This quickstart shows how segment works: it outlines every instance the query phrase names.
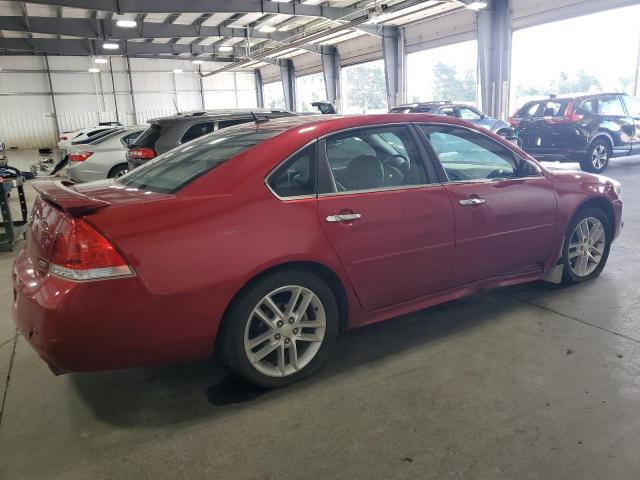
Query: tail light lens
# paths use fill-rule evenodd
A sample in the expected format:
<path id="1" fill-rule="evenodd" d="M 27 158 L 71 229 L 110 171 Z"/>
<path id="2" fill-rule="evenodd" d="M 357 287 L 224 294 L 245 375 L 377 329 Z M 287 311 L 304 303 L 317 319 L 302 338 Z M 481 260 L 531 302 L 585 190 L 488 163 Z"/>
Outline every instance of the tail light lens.
<path id="1" fill-rule="evenodd" d="M 139 159 L 144 160 L 150 160 L 156 157 L 156 154 L 154 150 L 150 148 L 132 148 L 127 151 L 127 160 L 135 160 Z"/>
<path id="2" fill-rule="evenodd" d="M 55 275 L 72 280 L 81 281 L 101 279 L 133 275 L 132 269 L 112 244 L 90 225 L 80 218 L 68 217 L 64 221 L 57 237 L 49 265 L 49 272 Z"/>
<path id="3" fill-rule="evenodd" d="M 571 101 L 572 102 L 569 102 L 565 110 L 565 120 L 568 122 L 576 122 L 582 120 L 585 116 L 575 113 L 575 102 Z"/>
<path id="4" fill-rule="evenodd" d="M 93 155 L 93 152 L 76 152 L 78 153 L 73 153 L 69 154 L 69 161 L 74 162 L 79 162 L 87 160 L 87 159 Z"/>
<path id="5" fill-rule="evenodd" d="M 68 138 L 66 135 L 60 135 L 59 138 L 59 140 L 65 141 L 69 139 Z"/>

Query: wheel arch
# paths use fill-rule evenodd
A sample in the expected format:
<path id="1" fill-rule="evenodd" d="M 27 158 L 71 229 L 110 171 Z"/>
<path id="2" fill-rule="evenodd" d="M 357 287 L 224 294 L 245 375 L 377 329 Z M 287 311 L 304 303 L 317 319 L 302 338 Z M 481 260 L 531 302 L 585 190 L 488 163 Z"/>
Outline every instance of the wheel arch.
<path id="1" fill-rule="evenodd" d="M 600 209 L 604 213 L 607 218 L 609 222 L 609 227 L 613 229 L 615 220 L 614 211 L 612 206 L 610 202 L 605 197 L 601 196 L 593 196 L 583 201 L 578 207 L 571 218 L 573 218 L 580 212 L 588 208 L 594 207 Z"/>
<path id="2" fill-rule="evenodd" d="M 108 178 L 112 178 L 112 173 L 118 168 L 124 166 L 124 167 L 128 167 L 128 166 L 127 162 L 121 162 L 111 167 L 108 172 L 107 175 Z"/>
<path id="3" fill-rule="evenodd" d="M 598 131 L 600 132 L 596 133 L 589 143 L 589 147 L 590 149 L 594 142 L 598 140 L 602 140 L 606 141 L 609 147 L 609 154 L 612 155 L 613 153 L 613 148 L 614 144 L 613 139 L 609 133 L 605 131 Z"/>
<path id="4" fill-rule="evenodd" d="M 332 291 L 335 297 L 338 306 L 339 320 L 339 326 L 340 330 L 345 330 L 347 326 L 347 322 L 349 314 L 349 303 L 345 287 L 341 279 L 332 269 L 321 263 L 315 261 L 299 260 L 282 263 L 268 267 L 253 276 L 238 289 L 232 297 L 224 311 L 219 329 L 224 328 L 224 320 L 236 300 L 242 292 L 253 284 L 266 276 L 285 270 L 297 270 L 312 273 L 324 280 Z M 219 330 L 215 341 L 222 337 Z"/>

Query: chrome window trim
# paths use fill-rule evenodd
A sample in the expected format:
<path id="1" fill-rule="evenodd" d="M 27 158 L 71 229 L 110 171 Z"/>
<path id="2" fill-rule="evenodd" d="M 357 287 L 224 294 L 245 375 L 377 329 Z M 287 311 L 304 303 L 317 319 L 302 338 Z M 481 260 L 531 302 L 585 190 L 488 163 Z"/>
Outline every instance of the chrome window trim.
<path id="1" fill-rule="evenodd" d="M 282 166 L 292 158 L 299 153 L 320 140 L 316 138 L 306 144 L 288 156 L 269 172 L 265 177 L 263 181 L 267 188 L 275 198 L 281 201 L 301 200 L 302 199 L 317 198 L 317 185 L 314 194 L 283 197 L 279 195 L 273 190 L 269 184 L 270 177 Z M 316 154 L 315 164 L 316 162 L 316 178 L 317 176 L 317 164 L 318 160 Z M 316 179 L 316 186 L 317 184 L 317 177 Z"/>
<path id="2" fill-rule="evenodd" d="M 535 168 L 539 175 L 513 178 L 493 179 L 463 180 L 457 181 L 450 180 L 439 157 L 435 151 L 436 159 L 440 164 L 447 178 L 447 182 L 442 182 L 444 185 L 452 183 L 452 184 L 469 183 L 484 183 L 509 180 L 516 180 L 538 178 L 546 178 L 541 168 L 538 164 L 532 162 L 528 159 L 522 156 L 517 152 L 511 149 L 487 135 L 484 136 L 490 140 L 490 141 L 508 150 L 517 158 L 521 161 L 526 162 Z M 482 133 L 468 127 L 450 123 L 436 122 L 423 123 L 419 122 L 412 122 L 418 129 L 420 125 L 435 126 L 439 126 L 459 128 L 474 133 L 482 135 Z"/>
<path id="3" fill-rule="evenodd" d="M 317 198 L 331 197 L 338 196 L 368 193 L 396 191 L 411 190 L 420 188 L 441 187 L 444 185 L 441 183 L 430 183 L 428 184 L 385 187 L 380 188 L 357 190 L 334 192 L 325 193 L 317 195 Z"/>

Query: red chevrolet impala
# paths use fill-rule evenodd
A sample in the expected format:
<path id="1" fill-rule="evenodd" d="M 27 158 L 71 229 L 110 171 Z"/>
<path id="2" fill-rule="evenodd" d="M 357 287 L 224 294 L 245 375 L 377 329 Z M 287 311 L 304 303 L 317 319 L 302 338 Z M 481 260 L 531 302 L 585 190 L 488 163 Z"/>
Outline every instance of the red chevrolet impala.
<path id="1" fill-rule="evenodd" d="M 339 330 L 365 325 L 460 297 L 483 287 L 497 287 L 545 278 L 556 281 L 579 282 L 597 277 L 605 266 L 611 243 L 621 229 L 620 184 L 607 178 L 583 173 L 548 171 L 522 151 L 492 133 L 457 120 L 418 114 L 390 114 L 346 117 L 310 116 L 267 121 L 226 129 L 187 143 L 118 179 L 81 185 L 47 182 L 33 184 L 40 194 L 35 203 L 26 247 L 17 258 L 14 269 L 14 313 L 19 330 L 55 372 L 100 370 L 206 358 L 216 352 L 234 372 L 259 385 L 277 388 L 317 371 L 327 356 Z"/>

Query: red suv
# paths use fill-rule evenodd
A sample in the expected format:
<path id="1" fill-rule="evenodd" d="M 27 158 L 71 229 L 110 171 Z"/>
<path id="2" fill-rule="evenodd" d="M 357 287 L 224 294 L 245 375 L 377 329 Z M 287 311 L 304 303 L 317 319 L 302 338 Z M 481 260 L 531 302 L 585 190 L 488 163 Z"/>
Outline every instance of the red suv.
<path id="1" fill-rule="evenodd" d="M 503 286 L 545 278 L 556 281 L 579 282 L 596 277 L 604 268 L 611 243 L 621 230 L 620 184 L 600 176 L 548 171 L 522 151 L 492 133 L 459 120 L 420 114 L 390 114 L 346 117 L 295 117 L 248 124 L 223 130 L 184 144 L 118 179 L 71 186 L 55 182 L 34 184 L 40 194 L 34 206 L 26 249 L 19 254 L 14 267 L 14 313 L 19 330 L 55 372 L 109 369 L 206 358 L 215 351 L 234 372 L 259 385 L 276 388 L 313 373 L 327 356 L 339 330 L 364 325 L 461 297 L 479 288 Z"/>

